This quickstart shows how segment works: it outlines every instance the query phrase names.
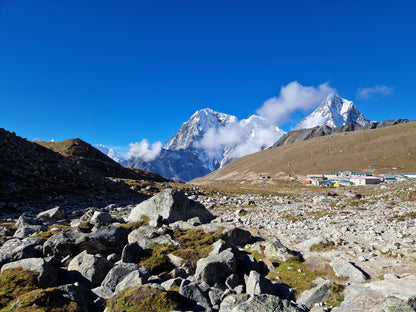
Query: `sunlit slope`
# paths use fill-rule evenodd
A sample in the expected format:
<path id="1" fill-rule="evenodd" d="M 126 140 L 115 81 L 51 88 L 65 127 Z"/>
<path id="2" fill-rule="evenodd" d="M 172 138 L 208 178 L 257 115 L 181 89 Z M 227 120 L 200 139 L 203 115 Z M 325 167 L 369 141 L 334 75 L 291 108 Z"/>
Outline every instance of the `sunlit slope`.
<path id="1" fill-rule="evenodd" d="M 311 174 L 349 170 L 361 172 L 370 172 L 376 174 L 383 173 L 416 172 L 416 121 L 384 128 L 333 134 L 266 150 L 240 158 L 222 168 L 211 173 L 204 177 L 193 180 L 189 183 L 201 184 L 219 181 L 263 181 L 260 176 L 268 176 L 279 179 L 290 176 L 303 176 L 307 174 Z"/>

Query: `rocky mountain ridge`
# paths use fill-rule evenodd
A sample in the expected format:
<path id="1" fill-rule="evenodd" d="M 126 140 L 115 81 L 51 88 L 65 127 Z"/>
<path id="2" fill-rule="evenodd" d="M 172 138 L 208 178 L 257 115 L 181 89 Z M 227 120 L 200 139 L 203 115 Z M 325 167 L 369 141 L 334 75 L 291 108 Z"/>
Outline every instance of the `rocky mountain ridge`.
<path id="1" fill-rule="evenodd" d="M 319 107 L 309 115 L 302 120 L 295 128 L 295 130 L 313 128 L 317 126 L 327 125 L 332 128 L 343 126 L 351 123 L 365 126 L 371 122 L 360 112 L 358 110 L 354 103 L 342 98 L 333 92 L 324 99 Z"/>
<path id="2" fill-rule="evenodd" d="M 208 108 L 195 112 L 188 121 L 183 124 L 180 128 L 163 146 L 161 153 L 153 161 L 145 161 L 136 157 L 131 158 L 121 163 L 126 167 L 139 168 L 151 171 L 172 179 L 184 181 L 188 181 L 196 177 L 205 175 L 217 169 L 236 158 L 236 151 L 244 144 L 248 144 L 252 141 L 261 140 L 258 136 L 261 129 L 267 129 L 268 132 L 274 134 L 271 141 L 263 146 L 249 151 L 251 152 L 269 147 L 277 138 L 284 134 L 284 132 L 261 117 L 254 115 L 249 118 L 240 121 L 234 116 L 216 112 Z M 202 143 L 205 135 L 211 131 L 217 136 L 221 136 L 215 132 L 222 130 L 236 131 L 238 129 L 238 140 L 233 140 L 229 143 L 219 144 L 213 150 L 206 146 Z"/>

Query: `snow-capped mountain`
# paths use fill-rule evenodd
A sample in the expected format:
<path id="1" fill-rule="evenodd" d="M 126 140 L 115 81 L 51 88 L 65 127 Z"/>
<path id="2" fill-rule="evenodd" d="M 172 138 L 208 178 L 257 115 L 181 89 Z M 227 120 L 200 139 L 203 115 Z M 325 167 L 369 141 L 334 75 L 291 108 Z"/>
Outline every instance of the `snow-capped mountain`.
<path id="1" fill-rule="evenodd" d="M 247 119 L 239 121 L 235 116 L 219 113 L 207 108 L 193 114 L 189 120 L 183 124 L 177 132 L 164 144 L 161 152 L 154 160 L 146 162 L 138 158 L 131 158 L 122 164 L 126 166 L 152 171 L 169 178 L 187 181 L 197 177 L 205 175 L 236 158 L 259 151 L 272 145 L 284 132 L 264 118 L 254 115 Z"/>
<path id="2" fill-rule="evenodd" d="M 123 156 L 123 155 L 114 151 L 113 149 L 106 146 L 102 144 L 95 144 L 94 147 L 115 161 L 119 163 L 126 160 Z"/>
<path id="3" fill-rule="evenodd" d="M 321 126 L 325 124 L 330 127 L 337 127 L 352 123 L 364 126 L 370 123 L 370 122 L 356 107 L 353 102 L 344 99 L 334 93 L 332 93 L 324 100 L 318 108 L 300 122 L 295 128 L 295 130 L 312 128 L 317 126 Z"/>
<path id="4" fill-rule="evenodd" d="M 209 129 L 222 127 L 238 122 L 238 119 L 234 116 L 214 111 L 208 108 L 205 108 L 194 113 L 187 122 L 184 123 L 180 128 L 163 146 L 164 149 L 171 150 L 176 150 L 185 149 L 189 147 L 194 143 L 202 139 L 203 136 Z"/>

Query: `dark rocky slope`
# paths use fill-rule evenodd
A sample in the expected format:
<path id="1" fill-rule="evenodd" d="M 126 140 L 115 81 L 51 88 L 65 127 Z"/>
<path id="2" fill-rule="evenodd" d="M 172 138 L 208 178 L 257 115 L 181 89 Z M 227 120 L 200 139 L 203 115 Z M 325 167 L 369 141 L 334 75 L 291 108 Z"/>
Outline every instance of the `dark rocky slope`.
<path id="1" fill-rule="evenodd" d="M 135 194 L 126 185 L 113 182 L 98 172 L 84 165 L 80 162 L 74 161 L 38 144 L 31 142 L 3 129 L 0 129 L 0 202 L 3 207 L 10 203 L 16 203 L 28 201 L 45 201 L 62 200 L 66 198 L 107 198 L 117 194 L 130 196 Z"/>

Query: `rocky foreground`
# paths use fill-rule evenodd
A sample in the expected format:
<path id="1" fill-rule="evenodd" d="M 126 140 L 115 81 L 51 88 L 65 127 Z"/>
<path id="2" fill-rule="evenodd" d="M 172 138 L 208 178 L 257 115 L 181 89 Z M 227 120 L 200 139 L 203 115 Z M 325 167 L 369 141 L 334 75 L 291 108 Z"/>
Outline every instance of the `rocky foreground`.
<path id="1" fill-rule="evenodd" d="M 74 210 L 57 207 L 48 211 L 3 220 L 0 229 L 0 311 L 81 311 L 264 311 L 416 311 L 416 241 L 415 218 L 416 188 L 413 183 L 405 182 L 392 185 L 366 188 L 336 189 L 336 193 L 313 189 L 289 189 L 273 194 L 258 191 L 243 195 L 236 193 L 188 188 L 185 193 L 168 188 L 151 198 L 135 206 L 110 205 L 106 207 Z"/>

